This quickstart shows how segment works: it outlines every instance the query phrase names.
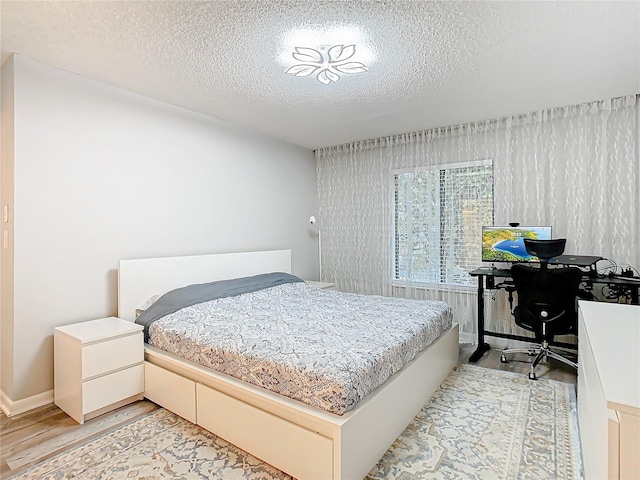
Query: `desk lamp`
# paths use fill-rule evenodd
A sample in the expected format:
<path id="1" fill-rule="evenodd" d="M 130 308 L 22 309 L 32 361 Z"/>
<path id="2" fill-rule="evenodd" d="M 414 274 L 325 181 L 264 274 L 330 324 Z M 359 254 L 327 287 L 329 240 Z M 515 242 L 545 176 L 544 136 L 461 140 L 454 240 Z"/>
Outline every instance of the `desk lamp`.
<path id="1" fill-rule="evenodd" d="M 525 238 L 524 241 L 525 248 L 528 254 L 538 257 L 540 260 L 540 266 L 541 270 L 546 270 L 548 267 L 548 263 L 549 259 L 563 254 L 566 243 L 566 239 L 538 240 Z"/>

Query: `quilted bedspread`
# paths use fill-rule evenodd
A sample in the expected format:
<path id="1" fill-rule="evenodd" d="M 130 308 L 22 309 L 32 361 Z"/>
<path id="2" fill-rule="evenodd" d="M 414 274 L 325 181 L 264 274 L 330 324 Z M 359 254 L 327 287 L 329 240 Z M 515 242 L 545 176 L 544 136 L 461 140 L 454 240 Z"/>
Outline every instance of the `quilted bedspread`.
<path id="1" fill-rule="evenodd" d="M 301 282 L 281 285 L 233 297 L 222 298 L 187 307 L 156 320 L 149 328 L 149 344 L 206 367 L 332 413 L 342 416 L 453 325 L 450 305 L 442 302 L 353 294 L 319 289 Z"/>

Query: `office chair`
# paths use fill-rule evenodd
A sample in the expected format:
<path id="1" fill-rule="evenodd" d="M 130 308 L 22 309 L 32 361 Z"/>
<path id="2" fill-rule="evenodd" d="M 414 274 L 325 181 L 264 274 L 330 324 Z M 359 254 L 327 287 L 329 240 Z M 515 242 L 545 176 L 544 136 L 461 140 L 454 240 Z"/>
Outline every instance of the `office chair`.
<path id="1" fill-rule="evenodd" d="M 501 356 L 501 362 L 506 363 L 508 354 L 525 353 L 536 357 L 531 366 L 528 378 L 537 380 L 535 369 L 540 362 L 550 357 L 577 369 L 577 363 L 550 349 L 549 344 L 556 335 L 577 334 L 577 296 L 582 277 L 582 271 L 574 267 L 548 269 L 548 260 L 563 253 L 566 239 L 544 240 L 534 240 L 524 239 L 525 247 L 529 254 L 537 256 L 540 260 L 540 268 L 516 264 L 511 267 L 511 274 L 518 297 L 518 303 L 513 312 L 516 324 L 525 329 L 534 332 L 536 340 L 539 344 L 527 349 L 504 349 Z"/>

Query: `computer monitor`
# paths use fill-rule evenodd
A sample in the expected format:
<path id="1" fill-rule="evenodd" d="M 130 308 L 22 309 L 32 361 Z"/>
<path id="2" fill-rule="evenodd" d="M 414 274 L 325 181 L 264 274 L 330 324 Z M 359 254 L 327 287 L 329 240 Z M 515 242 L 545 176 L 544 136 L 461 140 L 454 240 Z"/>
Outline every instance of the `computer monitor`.
<path id="1" fill-rule="evenodd" d="M 530 255 L 526 250 L 524 243 L 525 238 L 548 240 L 552 238 L 552 226 L 520 226 L 516 227 L 506 226 L 482 226 L 482 262 L 539 262 L 538 257 Z"/>

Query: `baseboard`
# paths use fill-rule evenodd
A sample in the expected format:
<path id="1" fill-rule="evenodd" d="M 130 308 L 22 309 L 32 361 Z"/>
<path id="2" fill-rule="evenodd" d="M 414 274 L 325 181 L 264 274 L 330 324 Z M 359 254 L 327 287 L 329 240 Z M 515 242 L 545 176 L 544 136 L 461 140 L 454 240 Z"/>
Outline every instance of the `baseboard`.
<path id="1" fill-rule="evenodd" d="M 54 402 L 54 391 L 52 390 L 46 391 L 36 395 L 15 401 L 13 401 L 6 395 L 4 391 L 0 390 L 0 407 L 7 417 L 11 417 L 28 411 L 36 408 L 50 404 Z"/>

